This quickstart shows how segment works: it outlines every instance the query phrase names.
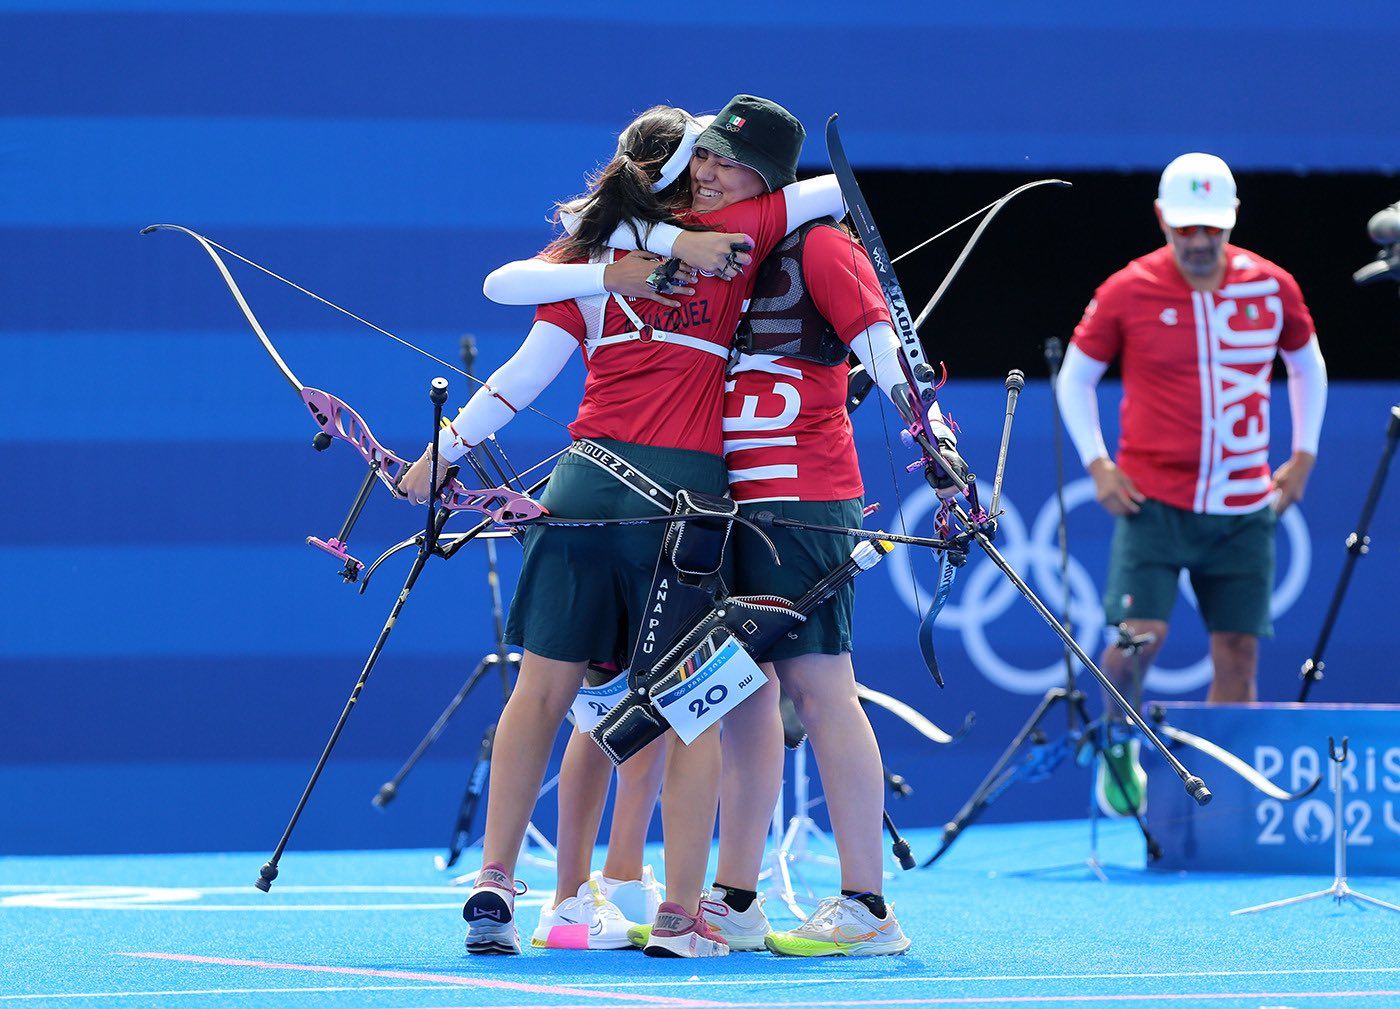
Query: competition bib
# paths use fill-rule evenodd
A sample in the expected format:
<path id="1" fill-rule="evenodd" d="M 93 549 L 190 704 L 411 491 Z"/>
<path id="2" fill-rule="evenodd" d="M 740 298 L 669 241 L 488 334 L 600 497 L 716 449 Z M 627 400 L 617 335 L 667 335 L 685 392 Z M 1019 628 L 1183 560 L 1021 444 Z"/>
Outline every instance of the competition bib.
<path id="1" fill-rule="evenodd" d="M 626 669 L 603 684 L 595 687 L 584 686 L 579 691 L 570 709 L 577 731 L 582 734 L 588 734 L 601 720 L 606 713 L 626 694 L 628 687 Z"/>
<path id="2" fill-rule="evenodd" d="M 691 743 L 708 728 L 761 687 L 767 681 L 764 672 L 732 635 L 726 633 L 713 652 L 694 673 L 678 684 L 653 697 L 654 704 L 686 744 Z"/>

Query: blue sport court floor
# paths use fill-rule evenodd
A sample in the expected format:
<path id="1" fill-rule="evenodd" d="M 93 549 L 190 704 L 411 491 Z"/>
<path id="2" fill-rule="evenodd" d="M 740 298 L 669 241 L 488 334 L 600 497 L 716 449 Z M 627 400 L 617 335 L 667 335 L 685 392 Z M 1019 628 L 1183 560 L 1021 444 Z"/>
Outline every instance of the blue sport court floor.
<path id="1" fill-rule="evenodd" d="M 1314 878 L 1146 872 L 1131 824 L 1113 823 L 1103 833 L 1101 851 L 1111 882 L 1098 882 L 1082 865 L 1088 833 L 1083 822 L 975 826 L 935 868 L 899 874 L 886 887 L 914 947 L 905 957 L 801 961 L 751 953 L 710 960 L 654 960 L 633 952 L 528 951 L 520 957 L 469 958 L 462 949 L 461 891 L 433 868 L 431 851 L 288 853 L 271 896 L 250 886 L 266 853 L 173 856 L 19 857 L 0 859 L 0 1007 L 209 1009 L 436 1009 L 440 1007 L 571 1009 L 749 1009 L 759 1007 L 997 1006 L 1206 1006 L 1259 1009 L 1400 1006 L 1400 915 L 1320 901 L 1264 915 L 1231 918 L 1233 908 L 1321 888 L 1331 881 L 1325 865 Z M 522 873 L 532 890 L 521 902 L 521 923 L 531 927 L 552 880 L 539 870 Z M 1358 890 L 1400 902 L 1400 879 L 1357 879 Z M 910 830 L 915 852 L 933 850 L 933 832 Z M 805 870 L 818 889 L 835 884 L 828 868 Z"/>

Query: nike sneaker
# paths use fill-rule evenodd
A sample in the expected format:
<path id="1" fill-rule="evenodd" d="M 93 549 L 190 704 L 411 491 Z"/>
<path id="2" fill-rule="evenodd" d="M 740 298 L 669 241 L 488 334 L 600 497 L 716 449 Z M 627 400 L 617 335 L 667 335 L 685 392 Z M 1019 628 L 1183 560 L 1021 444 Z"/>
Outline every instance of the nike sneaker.
<path id="1" fill-rule="evenodd" d="M 478 873 L 476 884 L 463 907 L 463 916 L 467 923 L 466 952 L 478 954 L 519 954 L 521 950 L 514 914 L 514 899 L 527 891 L 524 884 L 511 878 L 500 863 L 488 863 Z"/>
<path id="2" fill-rule="evenodd" d="M 1099 757 L 1096 773 L 1096 797 L 1100 810 L 1108 817 L 1126 817 L 1145 811 L 1147 775 L 1140 763 L 1140 739 L 1126 739 L 1112 743 L 1104 748 Z"/>
<path id="3" fill-rule="evenodd" d="M 877 918 L 864 903 L 850 897 L 827 897 L 820 902 L 812 915 L 795 930 L 771 933 L 766 940 L 766 947 L 773 953 L 790 956 L 870 956 L 903 954 L 911 944 L 901 930 L 890 904 L 884 918 Z"/>
<path id="4" fill-rule="evenodd" d="M 635 923 L 626 919 L 614 903 L 606 899 L 596 880 L 590 878 L 573 897 L 567 898 L 552 909 L 542 907 L 539 925 L 532 935 L 531 945 L 537 948 L 606 950 L 628 948 L 630 944 L 628 933 Z"/>
<path id="5" fill-rule="evenodd" d="M 681 957 L 686 958 L 723 956 L 729 954 L 729 947 L 722 937 L 709 926 L 706 913 L 708 901 L 702 901 L 702 911 L 694 916 L 687 913 L 681 905 L 668 901 L 661 904 L 645 945 L 644 954 L 655 957 Z"/>
<path id="6" fill-rule="evenodd" d="M 724 903 L 725 887 L 717 886 L 702 896 L 701 908 L 709 928 L 721 936 L 728 945 L 731 952 L 745 952 L 760 951 L 765 948 L 765 940 L 772 930 L 763 908 L 763 898 L 759 897 L 744 911 L 740 912 Z M 645 947 L 650 939 L 651 925 L 640 925 L 629 929 L 628 936 L 634 945 Z M 722 909 L 713 905 L 721 905 Z"/>
<path id="7" fill-rule="evenodd" d="M 623 917 L 631 922 L 650 924 L 655 918 L 661 902 L 661 892 L 664 888 L 656 881 L 652 867 L 648 864 L 642 868 L 641 878 L 637 880 L 616 880 L 605 877 L 599 870 L 592 873 L 592 879 L 596 880 L 605 898 L 615 904 Z"/>

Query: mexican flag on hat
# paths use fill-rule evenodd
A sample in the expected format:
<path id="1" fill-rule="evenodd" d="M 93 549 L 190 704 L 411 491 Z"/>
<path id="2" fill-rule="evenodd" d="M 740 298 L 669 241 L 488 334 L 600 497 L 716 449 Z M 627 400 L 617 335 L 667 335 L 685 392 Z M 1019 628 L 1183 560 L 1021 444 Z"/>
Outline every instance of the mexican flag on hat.
<path id="1" fill-rule="evenodd" d="M 796 181 L 796 168 L 806 133 L 800 122 L 786 109 L 774 102 L 754 96 L 741 94 L 732 98 L 697 139 L 695 145 L 756 171 L 763 179 L 770 192 Z"/>
<path id="2" fill-rule="evenodd" d="M 1236 185 L 1230 170 L 1224 161 L 1215 155 L 1196 152 L 1182 155 L 1172 161 L 1163 172 L 1159 186 L 1159 194 L 1156 204 L 1161 212 L 1164 223 L 1169 227 L 1182 227 L 1202 225 L 1231 229 L 1235 226 L 1237 206 Z"/>

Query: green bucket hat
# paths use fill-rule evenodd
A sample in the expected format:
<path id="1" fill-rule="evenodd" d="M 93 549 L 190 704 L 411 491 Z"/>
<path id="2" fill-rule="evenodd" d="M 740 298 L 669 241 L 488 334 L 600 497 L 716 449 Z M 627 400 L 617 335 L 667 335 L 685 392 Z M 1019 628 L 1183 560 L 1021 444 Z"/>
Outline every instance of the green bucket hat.
<path id="1" fill-rule="evenodd" d="M 697 139 L 695 145 L 756 171 L 763 179 L 770 193 L 796 181 L 796 168 L 805 137 L 805 129 L 793 115 L 777 103 L 758 97 L 742 94 L 732 98 Z"/>

